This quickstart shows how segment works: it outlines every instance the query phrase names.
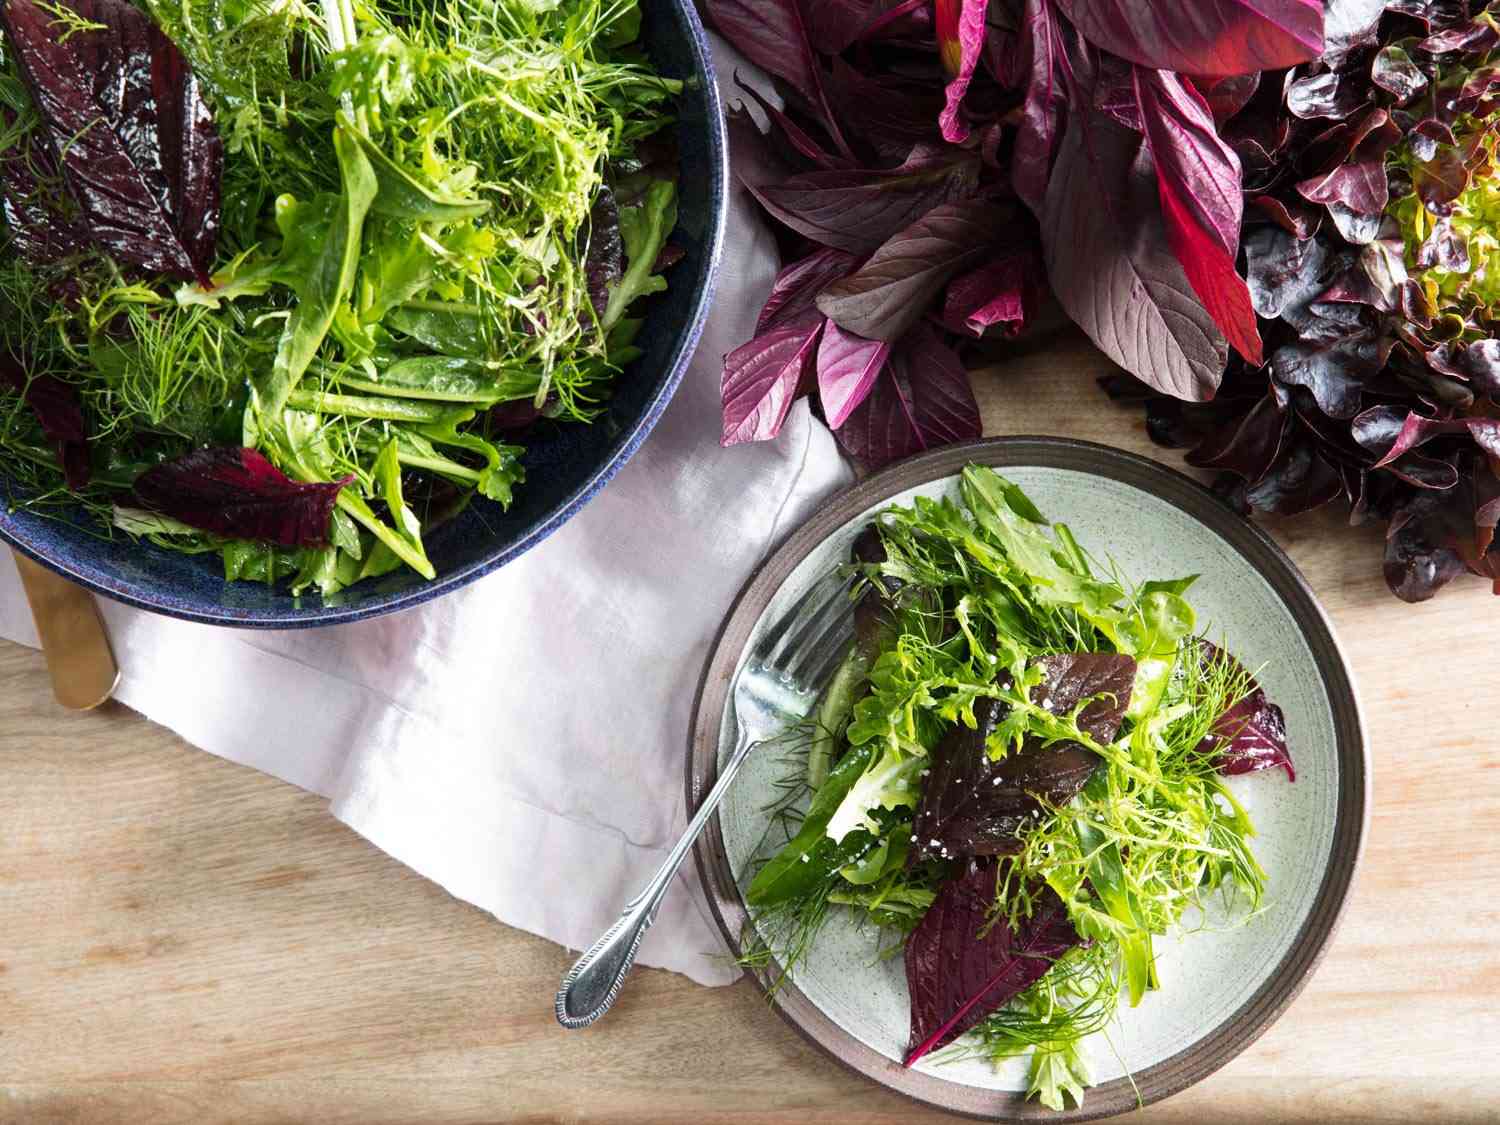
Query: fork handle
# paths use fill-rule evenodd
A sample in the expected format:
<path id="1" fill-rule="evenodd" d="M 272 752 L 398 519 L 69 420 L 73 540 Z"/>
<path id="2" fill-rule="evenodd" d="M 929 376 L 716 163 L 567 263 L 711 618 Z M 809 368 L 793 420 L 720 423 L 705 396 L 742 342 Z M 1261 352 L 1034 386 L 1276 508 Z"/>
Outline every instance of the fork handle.
<path id="1" fill-rule="evenodd" d="M 585 1028 L 603 1016 L 614 1002 L 679 867 L 713 815 L 753 745 L 742 731 L 731 757 L 676 844 L 643 890 L 628 903 L 618 920 L 580 957 L 563 979 L 554 1003 L 558 1023 L 569 1029 Z"/>

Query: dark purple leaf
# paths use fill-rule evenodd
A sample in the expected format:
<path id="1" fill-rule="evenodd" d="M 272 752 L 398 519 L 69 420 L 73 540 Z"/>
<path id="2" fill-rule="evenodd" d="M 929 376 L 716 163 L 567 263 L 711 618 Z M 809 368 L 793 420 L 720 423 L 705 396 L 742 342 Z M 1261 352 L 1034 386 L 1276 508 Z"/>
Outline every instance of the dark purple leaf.
<path id="1" fill-rule="evenodd" d="M 1500 43 L 1500 29 L 1489 12 L 1483 12 L 1467 24 L 1453 27 L 1430 36 L 1420 42 L 1419 49 L 1427 54 L 1438 55 L 1457 53 L 1475 54 L 1492 50 Z"/>
<path id="2" fill-rule="evenodd" d="M 1270 195 L 1259 195 L 1248 198 L 1247 202 L 1279 225 L 1298 240 L 1307 239 L 1316 233 L 1321 222 L 1321 212 L 1298 199 L 1282 200 Z"/>
<path id="3" fill-rule="evenodd" d="M 738 88 L 756 103 L 766 118 L 771 130 L 790 161 L 794 162 L 799 158 L 825 170 L 841 166 L 844 162 L 841 157 L 828 153 L 820 143 L 809 134 L 794 120 L 764 97 L 754 87 L 743 82 L 736 72 L 735 81 Z"/>
<path id="4" fill-rule="evenodd" d="M 1372 64 L 1371 79 L 1374 84 L 1394 96 L 1398 104 L 1405 104 L 1423 90 L 1428 85 L 1428 78 L 1401 46 L 1392 44 L 1384 47 L 1377 53 Z"/>
<path id="5" fill-rule="evenodd" d="M 1221 126 L 1245 108 L 1254 96 L 1259 86 L 1261 77 L 1258 71 L 1246 74 L 1216 77 L 1208 76 L 1193 76 L 1188 80 L 1209 106 L 1216 126 Z"/>
<path id="6" fill-rule="evenodd" d="M 181 53 L 143 12 L 123 0 L 70 0 L 77 15 L 103 28 L 61 33 L 56 16 L 30 0 L 5 0 L 0 16 L 9 44 L 43 123 L 47 143 L 93 241 L 119 262 L 208 284 L 217 240 L 222 147 L 197 81 Z"/>
<path id="7" fill-rule="evenodd" d="M 1026 39 L 1029 44 L 1029 78 L 1014 146 L 1012 162 L 1012 181 L 1017 194 L 1040 219 L 1043 213 L 1054 156 L 1061 139 L 1067 96 L 1061 69 L 1061 32 L 1052 10 L 1052 0 L 1024 0 Z"/>
<path id="8" fill-rule="evenodd" d="M 794 399 L 798 397 L 823 327 L 823 317 L 811 310 L 789 317 L 725 356 L 722 383 L 723 425 L 721 443 L 726 446 L 743 442 L 768 440 L 776 436 Z"/>
<path id="9" fill-rule="evenodd" d="M 1286 67 L 1318 57 L 1323 51 L 1323 12 L 1320 0 L 1193 0 L 1176 3 L 1140 0 L 1055 0 L 1058 7 L 1088 40 L 1101 49 L 1147 67 L 1207 76 L 1232 75 Z"/>
<path id="10" fill-rule="evenodd" d="M 1109 358 L 1163 392 L 1194 401 L 1210 398 L 1217 386 L 1227 358 L 1227 343 L 1194 293 L 1188 278 L 1167 244 L 1152 164 L 1141 138 L 1099 114 L 1084 111 L 1071 114 L 1047 192 L 1042 228 L 1048 278 L 1063 308 Z"/>
<path id="11" fill-rule="evenodd" d="M 1198 747 L 1198 753 L 1217 757 L 1219 773 L 1236 775 L 1277 767 L 1285 769 L 1290 781 L 1295 782 L 1295 772 L 1288 747 L 1285 722 L 1281 709 L 1270 701 L 1254 677 L 1249 676 L 1233 656 L 1209 643 L 1200 641 L 1205 664 L 1220 662 L 1248 680 L 1249 689 L 1246 695 L 1219 717 Z"/>
<path id="12" fill-rule="evenodd" d="M 1231 471 L 1250 482 L 1258 481 L 1266 474 L 1274 463 L 1281 446 L 1287 422 L 1279 411 L 1274 395 L 1266 394 L 1247 413 L 1229 420 L 1187 455 L 1187 462 L 1196 467 Z"/>
<path id="13" fill-rule="evenodd" d="M 1005 207 L 992 201 L 973 200 L 937 206 L 885 242 L 856 272 L 826 288 L 816 301 L 819 309 L 842 327 L 863 337 L 895 342 L 926 312 L 928 305 L 953 275 L 989 256 L 999 234 L 1013 221 Z"/>
<path id="14" fill-rule="evenodd" d="M 935 145 L 941 142 L 937 121 L 943 105 L 942 93 L 929 83 L 910 80 L 894 74 L 865 75 L 856 70 L 841 58 L 835 58 L 828 90 L 837 111 L 846 123 L 851 134 L 869 143 L 881 159 L 895 163 L 905 160 L 914 147 L 924 144 Z"/>
<path id="15" fill-rule="evenodd" d="M 590 211 L 588 246 L 584 261 L 585 280 L 591 302 L 597 314 L 602 316 L 608 304 L 610 291 L 618 284 L 622 276 L 624 257 L 623 243 L 619 223 L 619 210 L 612 191 L 606 186 L 601 189 Z"/>
<path id="16" fill-rule="evenodd" d="M 793 176 L 781 182 L 747 186 L 771 215 L 795 231 L 819 243 L 854 254 L 866 255 L 937 206 L 973 195 L 980 165 L 976 156 L 962 150 L 918 146 L 900 168 L 889 170 L 851 169 L 816 171 Z"/>
<path id="17" fill-rule="evenodd" d="M 1325 0 L 1323 62 L 1330 67 L 1338 67 L 1350 53 L 1373 44 L 1376 40 L 1380 19 L 1386 5 L 1385 0 Z"/>
<path id="18" fill-rule="evenodd" d="M 957 356 L 928 325 L 919 322 L 894 351 L 864 401 L 852 411 L 836 433 L 840 445 L 852 458 L 872 469 L 924 450 L 980 437 L 982 430 L 980 415 L 967 374 Z"/>
<path id="19" fill-rule="evenodd" d="M 701 7 L 712 26 L 751 62 L 768 73 L 782 78 L 811 103 L 819 105 L 821 98 L 821 78 L 803 21 L 799 0 L 703 0 Z"/>
<path id="20" fill-rule="evenodd" d="M 1013 930 L 1003 920 L 991 924 L 996 895 L 996 871 L 993 866 L 971 861 L 963 873 L 943 884 L 934 902 L 906 942 L 904 954 L 911 1012 L 910 1040 L 905 1065 L 910 1067 L 926 1054 L 953 1041 L 1043 977 L 1057 959 L 1080 942 L 1061 899 L 1048 886 L 1035 887 L 1033 912 Z"/>
<path id="21" fill-rule="evenodd" d="M 1009 747 L 1001 759 L 992 761 L 986 746 L 1008 708 L 994 699 L 981 699 L 975 704 L 976 729 L 958 723 L 934 749 L 914 822 L 909 866 L 928 858 L 947 859 L 1010 853 L 1020 846 L 1019 832 L 1046 804 L 1063 805 L 1081 791 L 1100 759 L 1079 742 L 1060 741 L 1049 744 L 1029 735 L 1019 751 Z M 1031 702 L 1063 716 L 1089 701 L 1078 717 L 1078 728 L 1100 744 L 1113 740 L 1129 704 L 1137 664 L 1132 657 L 1114 654 L 1056 654 L 1040 658 L 1043 681 L 1029 693 Z"/>
<path id="22" fill-rule="evenodd" d="M 1464 560 L 1454 547 L 1455 523 L 1444 492 L 1418 491 L 1393 514 L 1387 535 L 1383 571 L 1388 587 L 1397 596 L 1410 604 L 1430 599 L 1439 589 L 1465 570 Z"/>
<path id="23" fill-rule="evenodd" d="M 1004 336 L 1014 336 L 1022 332 L 1035 312 L 1042 266 L 1036 250 L 1030 245 L 1000 248 L 991 262 L 956 278 L 949 283 L 944 300 L 942 318 L 944 326 L 955 332 L 980 337 L 991 327 L 1002 326 Z"/>
<path id="24" fill-rule="evenodd" d="M 1351 418 L 1360 411 L 1364 382 L 1375 375 L 1383 365 L 1385 357 L 1380 341 L 1369 330 L 1342 336 L 1330 344 L 1316 345 L 1298 341 L 1284 345 L 1271 356 L 1270 367 L 1275 380 L 1285 386 L 1304 386 L 1310 391 L 1322 412 L 1334 418 Z"/>
<path id="25" fill-rule="evenodd" d="M 1474 342 L 1467 345 L 1458 356 L 1457 365 L 1477 389 L 1493 397 L 1500 394 L 1500 339 L 1491 338 Z"/>
<path id="26" fill-rule="evenodd" d="M 1136 70 L 1135 87 L 1145 124 L 1157 178 L 1163 220 L 1169 243 L 1195 293 L 1229 343 L 1253 366 L 1262 363 L 1262 345 L 1246 285 L 1236 270 L 1242 211 L 1240 164 L 1232 149 L 1217 135 L 1209 107 L 1195 90 L 1170 72 Z"/>
<path id="27" fill-rule="evenodd" d="M 807 32 L 814 48 L 826 55 L 839 55 L 867 34 L 872 24 L 883 15 L 902 6 L 902 0 L 817 0 L 805 6 Z M 903 30 L 888 24 L 886 30 Z"/>
<path id="28" fill-rule="evenodd" d="M 891 350 L 891 345 L 883 341 L 869 340 L 846 331 L 829 321 L 825 327 L 816 357 L 817 379 L 820 399 L 828 428 L 836 430 L 843 425 L 851 412 L 865 400 L 884 366 Z"/>
<path id="29" fill-rule="evenodd" d="M 943 138 L 951 143 L 967 141 L 971 129 L 961 116 L 961 105 L 971 82 L 985 42 L 987 0 L 934 0 L 935 27 L 940 56 L 950 77 L 945 90 L 945 104 L 938 120 Z"/>
<path id="30" fill-rule="evenodd" d="M 291 547 L 322 546 L 329 542 L 331 516 L 339 491 L 354 479 L 352 475 L 333 482 L 297 482 L 285 476 L 257 450 L 237 447 L 211 447 L 194 451 L 174 461 L 156 465 L 142 473 L 134 482 L 134 497 L 141 507 L 167 515 L 198 529 L 231 538 L 270 542 Z"/>
<path id="31" fill-rule="evenodd" d="M 1480 449 L 1491 456 L 1500 456 L 1500 420 L 1481 417 L 1442 419 L 1422 416 L 1413 411 L 1403 414 L 1399 408 L 1382 405 L 1364 411 L 1354 419 L 1351 427 L 1354 438 L 1362 446 L 1379 457 L 1374 466 L 1380 468 L 1391 464 L 1413 450 L 1436 438 L 1456 434 L 1467 434 Z"/>
<path id="32" fill-rule="evenodd" d="M 1243 503 L 1254 510 L 1282 515 L 1294 515 L 1321 506 L 1339 494 L 1343 486 L 1341 476 L 1308 441 L 1284 440 L 1271 466 L 1261 478 L 1244 488 Z"/>
<path id="33" fill-rule="evenodd" d="M 828 285 L 851 272 L 858 259 L 842 251 L 824 247 L 780 270 L 756 323 L 757 335 L 803 313 L 814 310 L 816 297 Z"/>
<path id="34" fill-rule="evenodd" d="M 10 356 L 0 353 L 0 388 L 8 388 L 21 396 L 34 415 L 46 438 L 51 442 L 68 487 L 76 491 L 88 484 L 92 471 L 88 443 L 88 433 L 77 390 L 71 385 L 47 373 L 27 374 L 22 365 Z"/>
<path id="35" fill-rule="evenodd" d="M 1439 143 L 1434 146 L 1431 157 L 1417 160 L 1411 168 L 1413 186 L 1424 204 L 1436 213 L 1441 213 L 1447 209 L 1447 205 L 1458 198 L 1469 184 L 1470 174 L 1460 150 L 1455 146 Z"/>
<path id="36" fill-rule="evenodd" d="M 49 148 L 29 134 L 18 138 L 11 148 L 0 154 L 0 186 L 3 190 L 4 218 L 14 247 L 23 260 L 33 267 L 50 266 L 81 253 L 91 245 L 90 236 L 79 220 L 76 206 L 68 195 Z M 9 109 L 0 109 L 0 118 L 7 127 L 14 127 L 17 119 Z"/>
<path id="37" fill-rule="evenodd" d="M 1287 88 L 1285 96 L 1287 108 L 1294 116 L 1304 119 L 1325 118 L 1343 120 L 1367 101 L 1367 91 L 1357 82 L 1336 71 L 1330 71 L 1295 79 Z"/>
<path id="38" fill-rule="evenodd" d="M 1340 203 L 1361 214 L 1378 214 L 1384 210 L 1389 200 L 1389 191 L 1384 162 L 1386 153 L 1400 138 L 1400 131 L 1383 109 L 1373 109 L 1355 129 L 1350 139 L 1354 142 L 1347 159 L 1316 175 L 1300 181 L 1296 189 L 1305 198 L 1318 203 Z"/>

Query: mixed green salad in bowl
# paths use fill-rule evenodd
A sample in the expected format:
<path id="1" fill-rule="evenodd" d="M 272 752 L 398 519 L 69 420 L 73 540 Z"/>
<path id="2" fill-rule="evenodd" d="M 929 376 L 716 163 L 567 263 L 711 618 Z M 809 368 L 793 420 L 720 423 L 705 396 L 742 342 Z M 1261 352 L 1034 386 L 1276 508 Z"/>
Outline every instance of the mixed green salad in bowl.
<path id="1" fill-rule="evenodd" d="M 1122 1008 L 1153 1004 L 1152 992 L 1193 987 L 1159 973 L 1159 950 L 1168 935 L 1191 943 L 1208 913 L 1228 927 L 1258 916 L 1275 894 L 1251 844 L 1256 828 L 1230 777 L 1269 770 L 1296 780 L 1283 712 L 1220 637 L 1210 635 L 1191 603 L 1196 574 L 1133 577 L 1091 551 L 1062 523 L 1049 523 L 1023 489 L 991 468 L 970 463 L 958 476 L 956 494 L 887 506 L 858 534 L 841 569 L 856 579 L 856 642 L 808 722 L 786 734 L 753 858 L 735 873 L 749 921 L 738 942 L 743 963 L 759 972 L 774 999 L 839 927 L 875 935 L 875 960 L 902 959 L 910 1018 L 903 1063 L 1026 1059 L 1028 1095 L 1054 1111 L 1084 1105 L 1091 1080 L 1085 1041 L 1115 1031 Z"/>
<path id="2" fill-rule="evenodd" d="M 218 593 L 222 607 L 276 605 L 276 613 L 401 603 L 477 571 L 550 530 L 608 477 L 664 406 L 700 327 L 719 239 L 723 143 L 705 45 L 690 4 L 605 0 L 5 0 L 0 6 L 0 180 L 6 231 L 0 250 L 0 532 L 47 561 L 116 595 L 152 604 L 150 572 L 160 569 L 161 607 L 173 612 L 173 582 Z M 451 563 L 433 543 L 452 536 Z"/>

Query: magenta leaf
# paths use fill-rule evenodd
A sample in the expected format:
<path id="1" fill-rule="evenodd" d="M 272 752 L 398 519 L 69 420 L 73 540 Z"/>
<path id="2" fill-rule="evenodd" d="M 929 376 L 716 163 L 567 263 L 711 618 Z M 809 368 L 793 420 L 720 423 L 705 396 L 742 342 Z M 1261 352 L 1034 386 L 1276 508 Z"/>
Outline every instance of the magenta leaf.
<path id="1" fill-rule="evenodd" d="M 915 31 L 921 27 L 921 17 L 926 15 L 927 0 L 923 0 L 919 8 L 906 0 L 816 0 L 805 7 L 808 36 L 816 50 L 828 55 L 839 55 L 860 40 L 886 34 Z"/>
<path id="2" fill-rule="evenodd" d="M 910 1038 L 904 1065 L 910 1067 L 928 1053 L 951 1042 L 1024 991 L 1047 972 L 1060 956 L 1079 943 L 1079 936 L 1069 920 L 1064 902 L 1047 886 L 1035 888 L 1032 912 L 1012 930 L 1003 917 L 991 925 L 997 882 L 995 866 L 972 860 L 962 874 L 944 883 L 931 907 L 906 942 L 904 956 L 910 1001 Z"/>
<path id="3" fill-rule="evenodd" d="M 819 395 L 828 428 L 836 430 L 844 424 L 849 415 L 869 394 L 891 351 L 891 346 L 888 342 L 865 339 L 847 331 L 829 321 L 825 326 L 816 359 Z"/>
<path id="4" fill-rule="evenodd" d="M 817 296 L 829 285 L 851 272 L 859 260 L 855 256 L 836 249 L 822 247 L 780 270 L 757 319 L 755 333 L 759 335 L 801 314 L 816 310 L 815 303 Z"/>
<path id="5" fill-rule="evenodd" d="M 930 769 L 915 816 L 909 866 L 930 857 L 947 859 L 1014 852 L 1019 845 L 1018 831 L 1047 803 L 1055 806 L 1067 803 L 1081 790 L 1099 762 L 1098 756 L 1077 742 L 1045 743 L 1030 735 L 1018 752 L 1012 749 L 998 761 L 990 759 L 986 745 L 1008 708 L 996 699 L 982 699 L 975 704 L 976 729 L 957 723 L 933 750 Z M 1064 716 L 1089 699 L 1079 716 L 1079 729 L 1102 744 L 1114 739 L 1130 701 L 1136 666 L 1134 658 L 1115 654 L 1059 654 L 1041 658 L 1044 681 L 1031 691 L 1030 701 Z"/>
<path id="6" fill-rule="evenodd" d="M 1228 342 L 1252 365 L 1262 363 L 1262 344 L 1246 284 L 1236 270 L 1242 210 L 1240 163 L 1232 149 L 1217 134 L 1210 108 L 1201 96 L 1173 73 L 1135 69 L 1135 86 L 1155 167 L 1162 212 L 1168 240 L 1193 289 Z"/>
<path id="7" fill-rule="evenodd" d="M 1227 343 L 1195 293 L 1165 236 L 1154 169 L 1140 137 L 1099 113 L 1080 110 L 1071 114 L 1047 192 L 1041 226 L 1048 278 L 1061 305 L 1104 353 L 1138 378 L 1166 394 L 1191 401 L 1211 398 L 1219 383 L 1227 357 Z"/>
<path id="8" fill-rule="evenodd" d="M 859 270 L 828 287 L 817 299 L 817 308 L 843 328 L 868 338 L 895 342 L 923 315 L 932 300 L 955 273 L 988 257 L 1001 230 L 1006 226 L 1006 209 L 993 201 L 971 200 L 937 206 L 881 245 Z"/>
<path id="9" fill-rule="evenodd" d="M 1146 67 L 1210 76 L 1233 75 L 1283 68 L 1319 57 L 1323 49 L 1324 16 L 1321 0 L 1053 0 L 1084 37 L 1101 49 Z"/>
<path id="10" fill-rule="evenodd" d="M 1193 76 L 1188 80 L 1209 106 L 1216 126 L 1221 126 L 1245 108 L 1258 90 L 1261 76 L 1259 72 L 1230 76 Z"/>
<path id="11" fill-rule="evenodd" d="M 845 169 L 810 172 L 793 176 L 777 184 L 747 185 L 768 213 L 790 228 L 819 243 L 854 254 L 868 254 L 936 206 L 973 195 L 980 161 L 971 153 L 918 145 L 900 167 L 891 170 Z"/>
<path id="12" fill-rule="evenodd" d="M 821 84 L 798 0 L 704 0 L 702 7 L 712 25 L 746 58 L 764 71 L 782 78 L 811 102 L 818 103 L 820 96 Z"/>
<path id="13" fill-rule="evenodd" d="M 755 331 L 758 335 L 800 314 L 814 309 L 817 296 L 828 285 L 851 272 L 858 259 L 840 250 L 825 247 L 781 269 L 778 273 L 770 293 L 757 320 Z"/>
<path id="14" fill-rule="evenodd" d="M 6 387 L 20 395 L 35 417 L 46 438 L 51 442 L 69 488 L 76 491 L 86 486 L 92 476 L 86 424 L 76 388 L 46 373 L 27 374 L 22 365 L 8 355 L 0 354 L 0 387 Z"/>
<path id="15" fill-rule="evenodd" d="M 333 482 L 298 482 L 287 477 L 257 450 L 237 447 L 209 447 L 145 470 L 134 482 L 134 496 L 141 507 L 173 517 L 193 527 L 230 538 L 265 541 L 291 547 L 322 546 L 329 542 L 331 516 L 339 491 L 354 479 L 352 475 Z"/>
<path id="16" fill-rule="evenodd" d="M 1049 176 L 1060 137 L 1067 98 L 1060 65 L 1061 46 L 1059 29 L 1051 9 L 1052 0 L 1024 0 L 1024 18 L 1029 46 L 1029 76 L 1012 158 L 1012 180 L 1017 194 L 1038 217 L 1042 216 Z"/>
<path id="17" fill-rule="evenodd" d="M 62 33 L 57 17 L 31 0 L 4 0 L 0 22 L 43 123 L 47 143 L 94 243 L 120 262 L 209 284 L 218 230 L 222 146 L 196 79 L 180 51 L 141 10 L 122 0 L 69 0 L 79 17 L 103 28 Z"/>
<path id="18" fill-rule="evenodd" d="M 798 395 L 823 327 L 823 317 L 814 311 L 805 311 L 758 335 L 725 356 L 722 384 L 723 425 L 721 443 L 726 446 L 744 442 L 769 440 L 778 434 L 792 402 Z"/>
<path id="19" fill-rule="evenodd" d="M 1014 336 L 1023 331 L 1035 312 L 1042 267 L 1039 256 L 1033 245 L 1025 244 L 999 248 L 991 262 L 952 280 L 945 293 L 942 316 L 944 326 L 956 333 L 979 337 L 992 327 L 1001 326 L 1005 336 Z"/>
<path id="20" fill-rule="evenodd" d="M 968 375 L 958 357 L 927 324 L 916 325 L 889 359 L 867 396 L 849 415 L 836 434 L 842 448 L 857 461 L 872 469 L 924 450 L 980 437 L 983 427 Z"/>
<path id="21" fill-rule="evenodd" d="M 819 142 L 783 111 L 775 106 L 752 86 L 742 81 L 736 72 L 735 82 L 739 89 L 756 103 L 766 117 L 773 133 L 777 134 L 790 153 L 820 168 L 829 169 L 839 166 L 842 162 L 841 158 L 827 152 Z"/>
<path id="22" fill-rule="evenodd" d="M 883 161 L 894 164 L 904 161 L 916 145 L 941 143 L 941 136 L 937 122 L 943 103 L 941 91 L 926 83 L 897 74 L 863 74 L 841 58 L 835 58 L 828 87 L 830 97 L 851 134 L 864 139 Z"/>
<path id="23" fill-rule="evenodd" d="M 945 92 L 945 104 L 939 119 L 943 138 L 952 143 L 961 143 L 969 137 L 970 129 L 959 112 L 985 44 L 987 0 L 935 0 L 934 11 L 939 53 L 949 77 Z"/>
<path id="24" fill-rule="evenodd" d="M 1247 675 L 1249 689 L 1245 696 L 1221 715 L 1214 723 L 1198 747 L 1198 753 L 1217 758 L 1219 773 L 1235 775 L 1277 767 L 1284 768 L 1290 781 L 1296 781 L 1295 770 L 1290 756 L 1284 717 L 1281 709 L 1270 701 L 1256 679 Z M 1232 655 L 1207 642 L 1200 642 L 1205 663 L 1223 662 L 1236 674 L 1244 674 L 1244 669 Z"/>

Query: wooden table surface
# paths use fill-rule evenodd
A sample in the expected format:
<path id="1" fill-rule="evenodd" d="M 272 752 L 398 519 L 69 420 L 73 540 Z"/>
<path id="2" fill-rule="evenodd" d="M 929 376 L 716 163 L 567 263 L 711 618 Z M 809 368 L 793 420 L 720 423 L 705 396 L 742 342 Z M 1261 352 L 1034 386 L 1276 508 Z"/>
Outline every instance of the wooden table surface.
<path id="1" fill-rule="evenodd" d="M 639 971 L 608 1020 L 584 1033 L 563 1032 L 551 1017 L 552 993 L 571 955 L 452 899 L 331 819 L 318 797 L 198 751 L 120 706 L 71 715 L 52 703 L 40 654 L 0 642 L 0 1122 L 425 1122 L 836 1123 L 878 1125 L 942 1119 L 847 1073 L 801 1042 L 746 984 L 710 990 L 663 971 Z M 1500 1121 L 1500 762 L 1491 709 L 1500 703 L 1500 606 L 1481 581 L 1464 579 L 1422 607 L 1395 603 L 1379 576 L 1380 530 L 1349 528 L 1330 514 L 1272 528 L 1331 612 L 1361 687 L 1369 724 L 1376 794 L 1362 870 L 1333 948 L 1292 1008 L 1260 1041 L 1206 1082 L 1134 1117 L 1144 1122 Z M 988 433 L 1057 433 L 1109 442 L 1178 462 L 1176 454 L 1151 449 L 1138 414 L 1110 407 L 1091 384 L 1104 361 L 1068 338 L 978 379 Z"/>

